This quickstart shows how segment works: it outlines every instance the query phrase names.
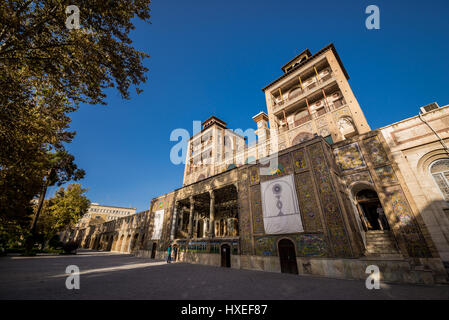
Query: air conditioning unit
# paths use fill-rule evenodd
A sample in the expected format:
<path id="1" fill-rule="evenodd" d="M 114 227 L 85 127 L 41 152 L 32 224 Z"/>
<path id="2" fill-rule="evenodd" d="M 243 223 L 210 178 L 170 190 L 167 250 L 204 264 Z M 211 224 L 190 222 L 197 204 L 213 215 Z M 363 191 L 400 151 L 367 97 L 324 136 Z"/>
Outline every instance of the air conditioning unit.
<path id="1" fill-rule="evenodd" d="M 428 105 L 424 106 L 420 108 L 421 112 L 421 113 L 425 113 L 435 110 L 439 108 L 439 105 L 435 102 L 433 103 L 432 103 Z"/>

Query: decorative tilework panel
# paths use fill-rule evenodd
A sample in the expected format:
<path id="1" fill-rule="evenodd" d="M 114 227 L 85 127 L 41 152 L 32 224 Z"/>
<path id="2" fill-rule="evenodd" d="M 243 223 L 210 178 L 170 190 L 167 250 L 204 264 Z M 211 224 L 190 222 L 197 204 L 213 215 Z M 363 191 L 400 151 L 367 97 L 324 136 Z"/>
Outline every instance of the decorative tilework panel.
<path id="1" fill-rule="evenodd" d="M 308 168 L 308 166 L 306 158 L 305 149 L 300 149 L 295 151 L 292 153 L 293 161 L 293 165 L 296 173 L 304 170 Z"/>
<path id="2" fill-rule="evenodd" d="M 309 146 L 309 152 L 315 179 L 318 189 L 321 204 L 323 209 L 323 213 L 329 234 L 329 237 L 335 256 L 340 257 L 348 257 L 352 256 L 350 242 L 344 225 L 344 221 L 340 210 L 337 197 L 332 182 L 326 159 L 321 143 L 317 143 Z"/>
<path id="3" fill-rule="evenodd" d="M 400 231 L 403 235 L 406 242 L 408 253 L 411 257 L 431 257 L 430 251 L 419 228 L 408 202 L 400 186 L 390 188 L 387 190 L 392 207 L 400 227 Z"/>
<path id="4" fill-rule="evenodd" d="M 297 244 L 297 250 L 298 256 L 303 257 L 325 257 L 327 254 L 327 249 L 326 242 L 324 238 L 324 235 L 320 234 L 305 234 L 296 236 Z"/>
<path id="5" fill-rule="evenodd" d="M 254 221 L 253 220 L 254 228 L 254 233 L 257 234 L 265 233 L 264 228 L 263 216 L 261 202 L 261 190 L 259 185 L 256 185 L 251 187 L 251 210 Z"/>
<path id="6" fill-rule="evenodd" d="M 255 240 L 255 247 L 256 255 L 263 256 L 273 256 L 277 255 L 276 238 L 277 237 L 271 237 L 267 236 L 269 237 L 256 237 Z"/>
<path id="7" fill-rule="evenodd" d="M 311 175 L 308 171 L 295 175 L 295 182 L 297 190 L 298 198 L 299 205 L 304 228 L 305 232 L 311 232 L 322 231 L 322 226 L 318 208 L 317 201 L 314 191 L 314 187 Z"/>
<path id="8" fill-rule="evenodd" d="M 251 236 L 252 238 L 251 231 L 250 210 L 249 201 L 248 197 L 241 197 L 239 191 L 239 196 L 238 200 L 239 206 L 239 232 L 241 240 L 241 251 L 243 255 L 248 255 L 252 254 L 252 245 Z"/>
<path id="9" fill-rule="evenodd" d="M 365 140 L 364 143 L 368 157 L 375 166 L 380 165 L 388 161 L 388 157 L 378 137 L 377 136 Z"/>
<path id="10" fill-rule="evenodd" d="M 368 182 L 372 184 L 373 184 L 373 182 L 370 174 L 369 171 L 364 171 L 356 174 L 350 175 L 344 177 L 345 182 L 348 187 L 353 183 L 356 182 Z"/>
<path id="11" fill-rule="evenodd" d="M 265 168 L 269 168 L 269 175 L 264 175 L 260 176 L 260 181 L 265 181 L 273 179 L 293 172 L 293 169 L 291 163 L 289 154 L 283 154 L 285 155 L 278 156 L 276 162 L 274 157 L 272 161 L 268 162 L 267 160 L 266 164 L 260 166 Z"/>
<path id="12" fill-rule="evenodd" d="M 346 171 L 364 168 L 367 167 L 360 151 L 360 149 L 357 143 L 353 143 L 340 148 L 334 149 L 335 158 L 338 166 L 342 171 Z"/>
<path id="13" fill-rule="evenodd" d="M 387 166 L 383 167 L 375 169 L 376 174 L 379 179 L 382 183 L 394 183 L 398 182 L 398 180 L 396 176 L 392 167 L 393 166 Z"/>
<path id="14" fill-rule="evenodd" d="M 251 185 L 258 184 L 260 183 L 259 174 L 259 167 L 257 166 L 251 166 L 249 170 L 249 175 L 250 183 Z"/>

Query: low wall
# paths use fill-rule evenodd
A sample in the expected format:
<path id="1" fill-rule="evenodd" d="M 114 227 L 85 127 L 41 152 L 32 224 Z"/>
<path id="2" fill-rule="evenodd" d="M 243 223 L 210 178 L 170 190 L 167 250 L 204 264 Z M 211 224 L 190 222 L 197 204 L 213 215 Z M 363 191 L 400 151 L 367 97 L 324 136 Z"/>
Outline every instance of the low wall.
<path id="1" fill-rule="evenodd" d="M 439 259 L 423 259 L 415 260 L 418 265 L 414 265 L 408 261 L 404 260 L 342 259 L 310 258 L 297 258 L 298 273 L 301 275 L 310 275 L 327 277 L 341 279 L 366 280 L 368 276 L 365 272 L 368 266 L 373 265 L 378 266 L 381 273 L 381 280 L 385 282 L 398 283 L 425 284 L 449 284 L 448 275 L 443 265 Z M 231 255 L 231 268 L 281 273 L 281 269 L 279 257 L 275 256 L 259 256 Z M 213 266 L 221 266 L 221 256 L 217 254 L 183 252 L 178 253 L 178 261 L 183 262 Z M 151 251 L 140 250 L 132 253 L 137 257 L 151 258 Z M 166 259 L 165 253 L 158 252 L 155 259 Z"/>

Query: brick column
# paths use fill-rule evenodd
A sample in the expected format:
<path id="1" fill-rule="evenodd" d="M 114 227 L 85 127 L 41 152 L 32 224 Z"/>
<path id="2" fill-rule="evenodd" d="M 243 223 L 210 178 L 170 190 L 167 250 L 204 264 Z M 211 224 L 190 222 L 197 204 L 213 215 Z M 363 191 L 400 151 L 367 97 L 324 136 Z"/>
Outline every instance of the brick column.
<path id="1" fill-rule="evenodd" d="M 215 220 L 215 197 L 214 190 L 212 190 L 208 193 L 210 193 L 210 212 L 209 231 L 209 237 L 212 238 L 215 236 L 215 228 L 214 224 Z"/>
<path id="2" fill-rule="evenodd" d="M 170 236 L 170 240 L 174 240 L 175 238 L 176 233 L 176 229 L 178 217 L 177 218 L 178 212 L 178 204 L 179 203 L 175 202 L 173 215 L 172 220 L 171 231 Z"/>
<path id="3" fill-rule="evenodd" d="M 190 208 L 189 219 L 189 223 L 188 232 L 189 238 L 192 238 L 193 226 L 193 219 L 194 205 L 194 201 L 193 196 L 190 196 L 189 201 L 190 199 Z"/>

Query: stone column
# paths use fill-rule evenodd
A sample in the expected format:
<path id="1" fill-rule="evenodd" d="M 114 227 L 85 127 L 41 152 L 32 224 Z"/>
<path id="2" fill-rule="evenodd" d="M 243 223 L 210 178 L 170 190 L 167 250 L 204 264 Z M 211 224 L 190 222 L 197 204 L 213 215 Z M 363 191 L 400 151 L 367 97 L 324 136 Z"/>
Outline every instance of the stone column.
<path id="1" fill-rule="evenodd" d="M 178 204 L 179 203 L 175 202 L 173 215 L 172 220 L 171 231 L 170 236 L 170 240 L 172 240 L 172 242 L 175 238 L 176 230 L 177 220 L 178 208 Z"/>
<path id="2" fill-rule="evenodd" d="M 212 238 L 215 236 L 215 228 L 214 224 L 215 220 L 215 195 L 214 190 L 212 190 L 208 193 L 210 193 L 210 212 L 209 231 L 209 237 Z"/>
<path id="3" fill-rule="evenodd" d="M 179 224 L 180 226 L 180 230 L 183 231 L 183 223 L 184 223 L 183 219 L 184 215 L 185 207 L 183 207 L 179 210 L 181 210 L 180 215 L 180 220 Z"/>
<path id="4" fill-rule="evenodd" d="M 190 199 L 190 208 L 189 219 L 189 223 L 188 232 L 189 238 L 192 238 L 193 224 L 193 219 L 194 205 L 194 201 L 193 196 L 190 196 L 189 201 Z"/>

